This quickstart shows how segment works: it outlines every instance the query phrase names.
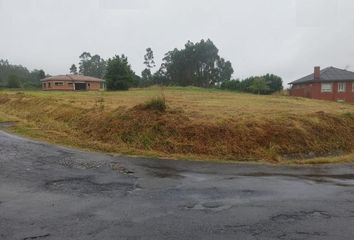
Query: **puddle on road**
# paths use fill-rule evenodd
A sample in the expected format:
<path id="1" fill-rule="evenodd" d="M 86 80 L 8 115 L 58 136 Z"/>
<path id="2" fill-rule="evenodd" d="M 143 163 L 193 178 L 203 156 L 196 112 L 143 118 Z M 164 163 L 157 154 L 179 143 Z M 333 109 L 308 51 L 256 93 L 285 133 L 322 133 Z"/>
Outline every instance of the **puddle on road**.
<path id="1" fill-rule="evenodd" d="M 88 178 L 65 178 L 67 179 L 56 180 L 47 182 L 45 185 L 46 188 L 52 191 L 56 191 L 69 193 L 84 194 L 101 194 L 120 193 L 125 195 L 139 187 L 133 183 L 122 182 L 102 183 L 98 183 L 94 182 Z"/>
<path id="2" fill-rule="evenodd" d="M 299 174 L 277 173 L 253 172 L 255 173 L 242 174 L 241 176 L 252 177 L 288 177 L 300 179 L 305 180 L 309 180 L 318 183 L 331 183 L 338 186 L 354 186 L 354 174 Z"/>
<path id="3" fill-rule="evenodd" d="M 145 165 L 148 174 L 153 177 L 160 178 L 167 178 L 176 179 L 185 178 L 180 174 L 181 172 L 171 167 L 167 166 L 161 166 L 163 165 L 157 166 L 153 166 Z"/>

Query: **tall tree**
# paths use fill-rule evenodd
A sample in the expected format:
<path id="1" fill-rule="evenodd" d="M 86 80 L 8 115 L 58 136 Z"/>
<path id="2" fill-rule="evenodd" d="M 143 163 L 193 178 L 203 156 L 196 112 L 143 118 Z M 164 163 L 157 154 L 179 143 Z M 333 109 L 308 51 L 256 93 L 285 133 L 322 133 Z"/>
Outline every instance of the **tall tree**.
<path id="1" fill-rule="evenodd" d="M 142 80 L 142 84 L 140 85 L 144 86 L 147 86 L 152 84 L 152 74 L 150 69 L 148 68 L 146 68 L 142 71 L 141 76 Z"/>
<path id="2" fill-rule="evenodd" d="M 108 59 L 107 63 L 107 67 L 105 77 L 108 91 L 109 90 L 128 90 L 130 86 L 131 87 L 133 83 L 135 78 L 135 74 L 132 70 L 130 65 L 129 65 L 127 57 L 124 55 L 118 56 L 120 55 L 116 55 L 115 57 Z"/>
<path id="3" fill-rule="evenodd" d="M 144 63 L 146 66 L 146 68 L 142 71 L 141 76 L 143 77 L 141 78 L 142 82 L 141 85 L 143 86 L 147 86 L 152 84 L 153 75 L 151 70 L 156 66 L 154 59 L 154 54 L 151 48 L 147 48 L 146 50 L 146 54 L 144 56 Z"/>
<path id="4" fill-rule="evenodd" d="M 77 72 L 77 68 L 75 64 L 72 64 L 70 68 L 70 72 L 71 74 L 75 74 L 76 76 Z"/>
<path id="5" fill-rule="evenodd" d="M 146 50 L 146 54 L 144 56 L 144 64 L 148 67 L 146 68 L 151 69 L 155 67 L 156 65 L 154 59 L 154 54 L 151 48 L 147 48 Z"/>
<path id="6" fill-rule="evenodd" d="M 101 78 L 104 76 L 106 67 L 106 63 L 104 59 L 103 59 L 98 55 L 97 54 L 92 56 L 89 52 L 85 52 L 80 55 L 79 70 L 80 74 L 81 74 L 94 77 Z"/>
<path id="7" fill-rule="evenodd" d="M 167 78 L 169 83 L 183 86 L 192 85 L 202 87 L 211 87 L 222 83 L 222 82 L 230 80 L 234 71 L 231 62 L 227 61 L 219 56 L 217 48 L 209 38 L 208 40 L 202 40 L 196 43 L 189 41 L 185 44 L 185 48 L 180 50 L 174 49 L 166 54 L 163 60 L 164 61 L 163 66 Z"/>

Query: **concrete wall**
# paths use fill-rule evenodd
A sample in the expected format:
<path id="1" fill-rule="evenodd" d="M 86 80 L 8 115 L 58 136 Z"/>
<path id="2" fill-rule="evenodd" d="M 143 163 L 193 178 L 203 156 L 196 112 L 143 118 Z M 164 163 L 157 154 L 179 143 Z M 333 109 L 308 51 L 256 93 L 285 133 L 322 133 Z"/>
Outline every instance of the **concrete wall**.
<path id="1" fill-rule="evenodd" d="M 293 96 L 310 98 L 324 100 L 334 101 L 338 101 L 342 100 L 346 102 L 354 102 L 354 94 L 352 86 L 353 86 L 353 82 L 345 82 L 346 86 L 345 92 L 338 92 L 338 82 L 333 82 L 332 85 L 332 92 L 321 92 L 321 83 L 314 83 L 306 84 L 294 85 L 290 91 L 290 95 Z"/>
<path id="2" fill-rule="evenodd" d="M 44 81 L 46 82 L 42 82 L 42 90 L 49 91 L 53 90 L 64 91 L 74 91 L 74 83 L 71 81 Z M 101 82 L 86 82 L 86 86 L 88 91 L 94 91 L 105 90 L 103 89 L 105 88 L 101 89 Z M 62 82 L 63 84 L 63 86 L 57 86 L 56 87 L 55 82 Z M 49 84 L 50 82 L 50 86 L 49 88 Z"/>

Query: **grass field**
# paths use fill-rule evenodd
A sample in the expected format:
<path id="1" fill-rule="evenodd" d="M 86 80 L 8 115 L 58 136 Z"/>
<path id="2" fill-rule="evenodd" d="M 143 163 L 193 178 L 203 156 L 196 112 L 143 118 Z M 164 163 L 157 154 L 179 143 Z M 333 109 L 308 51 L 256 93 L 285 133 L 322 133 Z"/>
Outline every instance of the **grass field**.
<path id="1" fill-rule="evenodd" d="M 125 92 L 84 92 L 0 91 L 0 122 L 10 119 L 18 121 L 18 125 L 11 130 L 17 133 L 52 142 L 96 150 L 134 155 L 141 155 L 202 160 L 249 161 L 265 161 L 275 163 L 289 162 L 304 163 L 351 161 L 351 155 L 354 149 L 354 105 L 282 96 L 262 96 L 196 88 L 163 88 L 153 87 L 146 89 L 135 89 Z M 168 107 L 166 112 L 147 110 L 137 107 L 152 98 L 164 94 Z"/>

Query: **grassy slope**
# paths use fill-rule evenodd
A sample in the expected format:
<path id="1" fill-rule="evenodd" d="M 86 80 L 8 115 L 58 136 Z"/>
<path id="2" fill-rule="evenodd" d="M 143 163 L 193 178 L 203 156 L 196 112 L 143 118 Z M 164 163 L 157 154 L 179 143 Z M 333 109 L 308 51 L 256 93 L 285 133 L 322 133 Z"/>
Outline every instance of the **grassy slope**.
<path id="1" fill-rule="evenodd" d="M 272 162 L 283 162 L 290 158 L 311 157 L 344 154 L 350 154 L 354 148 L 354 105 L 278 96 L 260 96 L 194 88 L 151 88 L 149 89 L 136 89 L 126 92 L 86 92 L 78 93 L 29 91 L 21 94 L 9 91 L 0 91 L 0 115 L 18 119 L 21 123 L 13 130 L 19 133 L 54 142 L 98 150 L 128 154 L 146 155 L 179 158 L 234 160 L 252 161 L 261 159 Z M 170 109 L 164 114 L 144 110 L 134 107 L 159 94 L 163 91 Z M 350 161 L 351 155 L 343 157 L 306 160 L 307 163 L 337 161 Z"/>

